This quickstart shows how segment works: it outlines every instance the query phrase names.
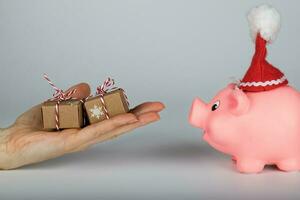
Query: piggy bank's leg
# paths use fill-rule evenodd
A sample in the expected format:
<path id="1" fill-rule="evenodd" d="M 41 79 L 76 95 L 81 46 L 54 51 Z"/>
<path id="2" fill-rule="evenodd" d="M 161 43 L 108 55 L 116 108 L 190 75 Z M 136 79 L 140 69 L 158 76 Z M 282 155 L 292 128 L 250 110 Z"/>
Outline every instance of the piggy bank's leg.
<path id="1" fill-rule="evenodd" d="M 296 171 L 300 170 L 300 159 L 286 159 L 281 161 L 276 164 L 279 169 L 283 171 Z"/>
<path id="2" fill-rule="evenodd" d="M 236 166 L 238 171 L 244 173 L 257 173 L 261 172 L 264 168 L 265 163 L 259 160 L 252 159 L 238 158 L 237 159 Z"/>

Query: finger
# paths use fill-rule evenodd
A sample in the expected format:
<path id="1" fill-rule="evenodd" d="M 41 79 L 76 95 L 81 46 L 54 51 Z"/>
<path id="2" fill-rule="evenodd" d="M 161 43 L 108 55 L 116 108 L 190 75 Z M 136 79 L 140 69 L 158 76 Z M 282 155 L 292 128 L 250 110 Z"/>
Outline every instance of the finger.
<path id="1" fill-rule="evenodd" d="M 128 114 L 124 114 L 116 116 L 112 118 L 89 126 L 82 130 L 91 133 L 100 135 L 107 132 L 112 130 L 118 127 L 129 123 L 133 123 L 138 121 L 137 117 L 131 113 L 126 113 Z"/>
<path id="2" fill-rule="evenodd" d="M 76 92 L 71 95 L 71 97 L 78 99 L 82 99 L 86 98 L 90 95 L 91 89 L 90 91 L 90 86 L 86 83 L 80 83 L 78 84 L 73 86 L 66 91 L 64 92 L 66 93 L 74 89 L 76 89 Z"/>
<path id="3" fill-rule="evenodd" d="M 118 128 L 124 125 L 137 122 L 138 120 L 135 115 L 131 113 L 126 113 L 128 114 L 123 114 L 101 122 L 91 125 L 83 129 L 76 134 L 70 134 L 66 140 L 66 149 L 71 150 L 96 138 L 103 134 L 104 134 Z"/>
<path id="4" fill-rule="evenodd" d="M 124 134 L 125 133 L 129 132 L 139 127 L 145 126 L 149 124 L 157 121 L 160 120 L 160 116 L 158 113 L 154 112 L 149 112 L 151 113 L 146 113 L 139 116 L 139 121 L 135 123 L 131 124 L 125 125 L 117 129 L 107 133 L 107 134 L 102 135 L 99 137 L 97 142 L 100 142 L 108 140 Z"/>
<path id="5" fill-rule="evenodd" d="M 85 149 L 92 145 L 111 139 L 112 139 L 126 133 L 131 131 L 135 129 L 149 124 L 155 122 L 159 120 L 160 118 L 159 114 L 155 112 L 150 112 L 152 113 L 146 113 L 139 116 L 139 120 L 138 122 L 122 126 L 114 130 L 102 135 L 97 138 L 82 145 L 73 150 L 73 152 L 78 151 L 84 150 Z"/>
<path id="6" fill-rule="evenodd" d="M 137 115 L 138 115 L 149 112 L 158 112 L 162 111 L 165 107 L 163 103 L 159 102 L 146 102 L 144 103 L 139 105 L 130 111 L 133 113 Z"/>

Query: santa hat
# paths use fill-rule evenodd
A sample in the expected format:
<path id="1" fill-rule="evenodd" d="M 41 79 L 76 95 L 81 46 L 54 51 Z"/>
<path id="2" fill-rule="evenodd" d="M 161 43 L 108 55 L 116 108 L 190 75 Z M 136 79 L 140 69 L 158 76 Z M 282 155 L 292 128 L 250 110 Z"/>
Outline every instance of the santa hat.
<path id="1" fill-rule="evenodd" d="M 266 91 L 280 87 L 288 84 L 288 81 L 282 72 L 278 69 L 266 61 L 267 52 L 266 45 L 274 41 L 276 37 L 280 27 L 280 16 L 276 9 L 268 5 L 262 5 L 252 9 L 248 16 L 248 21 L 250 26 L 251 34 L 253 40 L 256 46 L 254 55 L 250 66 L 244 77 L 239 84 L 239 88 L 245 91 L 250 92 L 255 92 Z"/>

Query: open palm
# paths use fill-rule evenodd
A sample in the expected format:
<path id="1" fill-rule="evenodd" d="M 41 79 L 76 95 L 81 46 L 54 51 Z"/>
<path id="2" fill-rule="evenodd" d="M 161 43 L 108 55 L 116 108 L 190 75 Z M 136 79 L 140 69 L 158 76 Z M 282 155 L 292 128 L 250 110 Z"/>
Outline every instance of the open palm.
<path id="1" fill-rule="evenodd" d="M 86 127 L 82 129 L 67 129 L 60 131 L 53 132 L 43 130 L 42 124 L 41 105 L 37 105 L 21 115 L 11 127 L 2 131 L 0 134 L 0 169 L 11 169 L 61 156 L 68 153 L 80 151 L 85 149 L 94 144 L 114 138 L 122 134 L 155 121 L 159 120 L 159 113 L 164 107 L 163 103 L 155 102 L 148 102 L 140 105 L 130 111 L 130 113 L 122 114 L 112 118 Z M 71 89 L 77 88 L 74 97 L 79 98 L 84 98 L 90 95 L 89 85 L 83 83 L 72 87 Z"/>

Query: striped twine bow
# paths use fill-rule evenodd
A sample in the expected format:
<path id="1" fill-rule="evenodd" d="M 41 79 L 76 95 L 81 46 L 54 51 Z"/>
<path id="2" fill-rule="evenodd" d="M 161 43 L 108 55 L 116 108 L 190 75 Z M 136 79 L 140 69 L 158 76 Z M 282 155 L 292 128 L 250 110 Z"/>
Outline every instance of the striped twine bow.
<path id="1" fill-rule="evenodd" d="M 50 84 L 55 91 L 52 98 L 47 101 L 55 101 L 57 102 L 55 106 L 55 119 L 56 125 L 55 125 L 57 130 L 59 130 L 59 105 L 61 101 L 73 99 L 72 96 L 76 91 L 76 89 L 71 90 L 65 94 L 64 91 L 55 86 L 54 84 L 45 73 L 43 76 L 46 81 Z"/>
<path id="2" fill-rule="evenodd" d="M 110 118 L 108 112 L 108 111 L 105 105 L 104 96 L 105 94 L 118 88 L 114 86 L 115 84 L 114 79 L 112 79 L 108 77 L 103 83 L 103 84 L 97 87 L 96 91 L 96 95 L 99 95 L 101 103 L 102 103 L 104 112 L 105 114 L 106 119 L 108 119 Z M 124 90 L 122 89 L 124 96 L 126 100 L 127 105 L 129 106 L 129 102 Z"/>

